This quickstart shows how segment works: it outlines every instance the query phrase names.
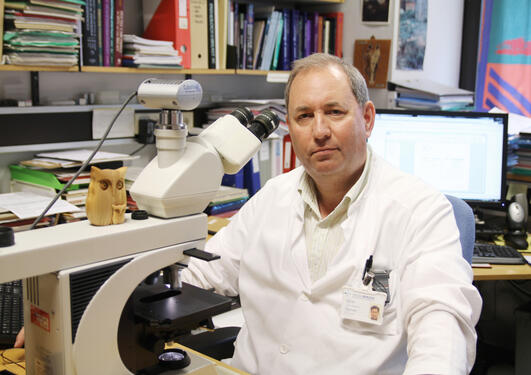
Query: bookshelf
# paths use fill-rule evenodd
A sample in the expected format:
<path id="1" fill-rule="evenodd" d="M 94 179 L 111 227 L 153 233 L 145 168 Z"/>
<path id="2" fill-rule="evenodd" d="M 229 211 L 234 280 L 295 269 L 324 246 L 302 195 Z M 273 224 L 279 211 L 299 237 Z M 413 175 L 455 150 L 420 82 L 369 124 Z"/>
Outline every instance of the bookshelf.
<path id="1" fill-rule="evenodd" d="M 79 66 L 53 66 L 31 65 L 0 65 L 0 72 L 20 71 L 41 72 L 76 72 L 99 73 L 137 73 L 141 74 L 145 73 L 156 74 L 188 74 L 211 75 L 230 75 L 263 76 L 267 75 L 267 71 L 261 70 L 239 69 L 169 69 L 163 68 L 159 69 L 155 68 L 144 69 L 109 66 L 104 67 L 100 66 L 83 66 L 81 55 L 80 56 Z M 279 8 L 307 5 L 315 8 L 316 5 L 340 5 L 346 2 L 343 0 L 291 0 L 287 1 L 271 0 L 243 0 L 237 2 L 244 4 L 269 4 Z M 125 27 L 127 27 L 127 12 L 132 13 L 141 13 L 142 5 L 140 0 L 135 0 L 124 3 L 124 11 L 126 14 Z M 0 58 L 2 54 L 3 23 L 0 23 Z M 0 0 L 0 16 L 3 20 L 5 1 Z M 138 22 L 142 16 L 137 14 L 133 16 L 129 15 L 130 18 L 134 18 L 133 22 Z M 137 30 L 131 31 L 126 29 L 125 32 L 132 32 L 141 36 L 142 32 L 136 25 Z"/>

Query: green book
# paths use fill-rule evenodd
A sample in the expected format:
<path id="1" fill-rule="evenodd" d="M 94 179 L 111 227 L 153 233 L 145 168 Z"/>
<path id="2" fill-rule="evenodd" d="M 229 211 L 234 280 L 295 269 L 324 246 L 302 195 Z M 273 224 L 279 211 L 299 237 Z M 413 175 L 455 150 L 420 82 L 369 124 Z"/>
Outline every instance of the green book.
<path id="1" fill-rule="evenodd" d="M 284 19 L 282 17 L 279 19 L 279 23 L 278 30 L 274 55 L 271 67 L 271 70 L 277 70 L 279 56 L 279 52 L 281 47 L 282 34 L 283 30 Z"/>

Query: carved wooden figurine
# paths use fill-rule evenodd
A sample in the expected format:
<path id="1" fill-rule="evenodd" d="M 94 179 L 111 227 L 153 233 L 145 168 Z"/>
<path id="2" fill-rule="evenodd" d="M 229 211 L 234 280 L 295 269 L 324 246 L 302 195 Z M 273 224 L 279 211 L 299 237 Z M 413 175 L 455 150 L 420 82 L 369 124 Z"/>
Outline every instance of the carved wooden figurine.
<path id="1" fill-rule="evenodd" d="M 118 169 L 102 169 L 92 166 L 91 169 L 91 176 L 86 204 L 87 217 L 91 224 L 96 225 L 106 225 L 123 223 L 126 207 L 125 173 L 128 167 L 122 167 Z"/>

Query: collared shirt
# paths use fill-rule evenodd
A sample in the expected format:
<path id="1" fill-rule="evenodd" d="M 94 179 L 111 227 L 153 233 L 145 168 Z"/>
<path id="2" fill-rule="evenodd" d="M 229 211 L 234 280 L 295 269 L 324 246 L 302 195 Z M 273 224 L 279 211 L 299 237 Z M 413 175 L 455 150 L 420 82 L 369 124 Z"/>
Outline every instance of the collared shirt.
<path id="1" fill-rule="evenodd" d="M 371 152 L 370 147 L 367 147 L 367 159 L 362 174 L 358 180 L 345 195 L 341 201 L 327 217 L 322 218 L 320 212 L 316 194 L 316 188 L 314 182 L 305 171 L 300 181 L 298 189 L 305 204 L 304 217 L 304 229 L 308 259 L 308 265 L 312 282 L 316 281 L 325 275 L 329 264 L 343 243 L 344 239 L 343 229 L 341 225 L 347 218 L 348 207 L 357 199 L 367 182 L 367 176 L 369 172 L 371 163 Z"/>

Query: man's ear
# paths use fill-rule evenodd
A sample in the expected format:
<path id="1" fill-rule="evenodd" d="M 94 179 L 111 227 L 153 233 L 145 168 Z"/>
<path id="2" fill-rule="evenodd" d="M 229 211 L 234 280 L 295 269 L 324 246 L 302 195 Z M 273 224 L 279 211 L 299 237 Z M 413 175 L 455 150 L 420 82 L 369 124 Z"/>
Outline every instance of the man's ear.
<path id="1" fill-rule="evenodd" d="M 375 107 L 372 101 L 367 101 L 363 109 L 363 118 L 365 123 L 365 127 L 366 137 L 368 139 L 372 132 L 373 126 L 374 128 L 375 116 Z"/>

